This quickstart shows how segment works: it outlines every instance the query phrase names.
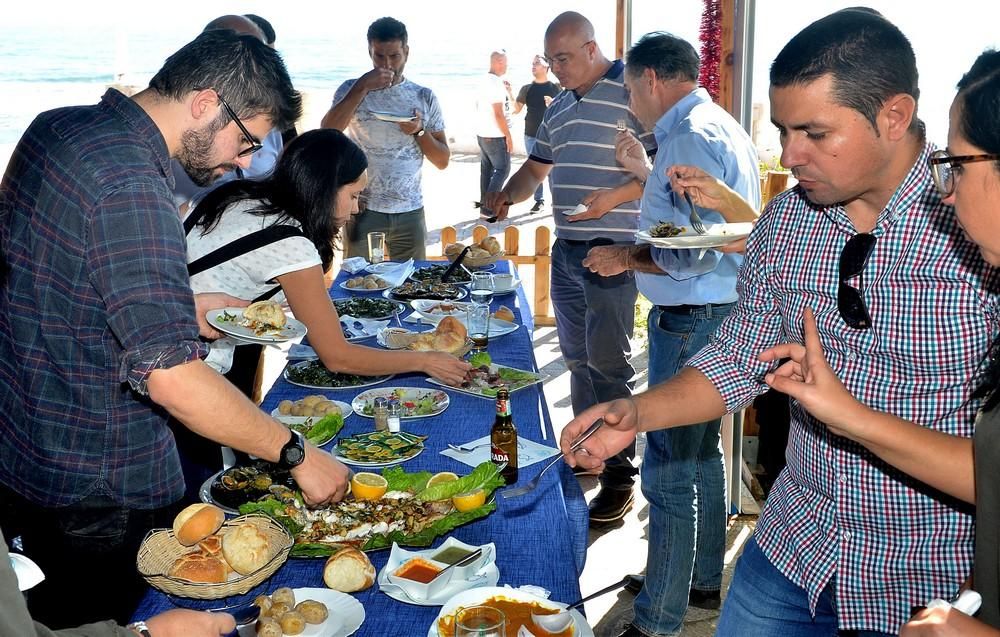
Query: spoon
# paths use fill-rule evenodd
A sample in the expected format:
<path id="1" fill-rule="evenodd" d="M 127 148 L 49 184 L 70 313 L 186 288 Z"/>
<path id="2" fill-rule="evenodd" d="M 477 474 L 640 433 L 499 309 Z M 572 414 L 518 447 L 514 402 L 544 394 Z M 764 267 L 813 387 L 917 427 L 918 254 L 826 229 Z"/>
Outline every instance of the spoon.
<path id="1" fill-rule="evenodd" d="M 583 598 L 569 605 L 558 613 L 545 615 L 533 613 L 531 615 L 533 623 L 546 632 L 551 633 L 559 633 L 565 630 L 572 622 L 573 618 L 569 611 L 582 605 L 586 602 L 612 591 L 625 586 L 630 580 L 630 576 L 626 575 L 623 579 Z"/>

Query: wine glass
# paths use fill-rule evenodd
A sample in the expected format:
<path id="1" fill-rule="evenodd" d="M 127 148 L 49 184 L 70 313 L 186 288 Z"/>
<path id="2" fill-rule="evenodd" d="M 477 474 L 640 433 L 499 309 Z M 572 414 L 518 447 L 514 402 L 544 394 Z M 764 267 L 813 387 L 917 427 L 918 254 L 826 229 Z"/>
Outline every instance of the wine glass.
<path id="1" fill-rule="evenodd" d="M 455 637 L 505 637 L 506 619 L 503 613 L 498 609 L 488 606 L 474 606 L 461 609 L 455 616 Z"/>
<path id="2" fill-rule="evenodd" d="M 478 304 L 489 305 L 493 298 L 495 288 L 492 274 L 488 272 L 473 272 L 470 285 L 471 297 L 473 302 Z"/>

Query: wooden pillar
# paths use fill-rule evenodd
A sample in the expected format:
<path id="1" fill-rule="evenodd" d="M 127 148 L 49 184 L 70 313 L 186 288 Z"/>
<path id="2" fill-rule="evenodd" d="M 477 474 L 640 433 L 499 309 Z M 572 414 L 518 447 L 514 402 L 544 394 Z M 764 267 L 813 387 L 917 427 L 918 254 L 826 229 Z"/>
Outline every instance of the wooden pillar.
<path id="1" fill-rule="evenodd" d="M 627 22 L 629 18 L 627 10 L 627 6 L 628 0 L 616 0 L 616 18 L 615 51 L 615 59 L 623 59 L 624 57 L 627 44 L 626 39 L 626 35 L 629 29 Z"/>
<path id="2" fill-rule="evenodd" d="M 719 105 L 727 111 L 735 116 L 739 110 L 734 103 L 735 95 L 734 82 L 739 81 L 734 72 L 734 61 L 735 41 L 734 24 L 737 0 L 721 0 L 720 5 L 722 19 L 721 30 L 721 45 L 719 79 Z"/>

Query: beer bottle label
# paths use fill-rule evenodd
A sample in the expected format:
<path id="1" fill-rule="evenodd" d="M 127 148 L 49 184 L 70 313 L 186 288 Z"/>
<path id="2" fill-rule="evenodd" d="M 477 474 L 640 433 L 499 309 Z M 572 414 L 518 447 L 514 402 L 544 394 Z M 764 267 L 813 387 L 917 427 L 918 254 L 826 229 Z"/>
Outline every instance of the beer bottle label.
<path id="1" fill-rule="evenodd" d="M 509 399 L 504 399 L 498 398 L 496 402 L 496 412 L 498 416 L 510 416 L 510 412 Z"/>
<path id="2" fill-rule="evenodd" d="M 491 448 L 491 460 L 494 464 L 509 463 L 509 457 L 506 451 L 497 445 L 492 443 Z"/>

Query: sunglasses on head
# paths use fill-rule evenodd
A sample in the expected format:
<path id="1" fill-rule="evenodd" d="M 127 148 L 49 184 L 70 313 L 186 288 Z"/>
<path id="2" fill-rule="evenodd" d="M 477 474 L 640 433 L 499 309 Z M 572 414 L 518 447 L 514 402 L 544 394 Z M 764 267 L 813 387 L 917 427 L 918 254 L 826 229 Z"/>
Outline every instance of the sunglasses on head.
<path id="1" fill-rule="evenodd" d="M 838 310 L 841 317 L 849 327 L 856 329 L 869 329 L 872 323 L 870 315 L 860 288 L 863 288 L 863 280 L 859 282 L 859 288 L 848 285 L 845 281 L 861 276 L 876 243 L 876 237 L 870 234 L 862 233 L 854 236 L 846 243 L 841 253 L 839 261 Z"/>

